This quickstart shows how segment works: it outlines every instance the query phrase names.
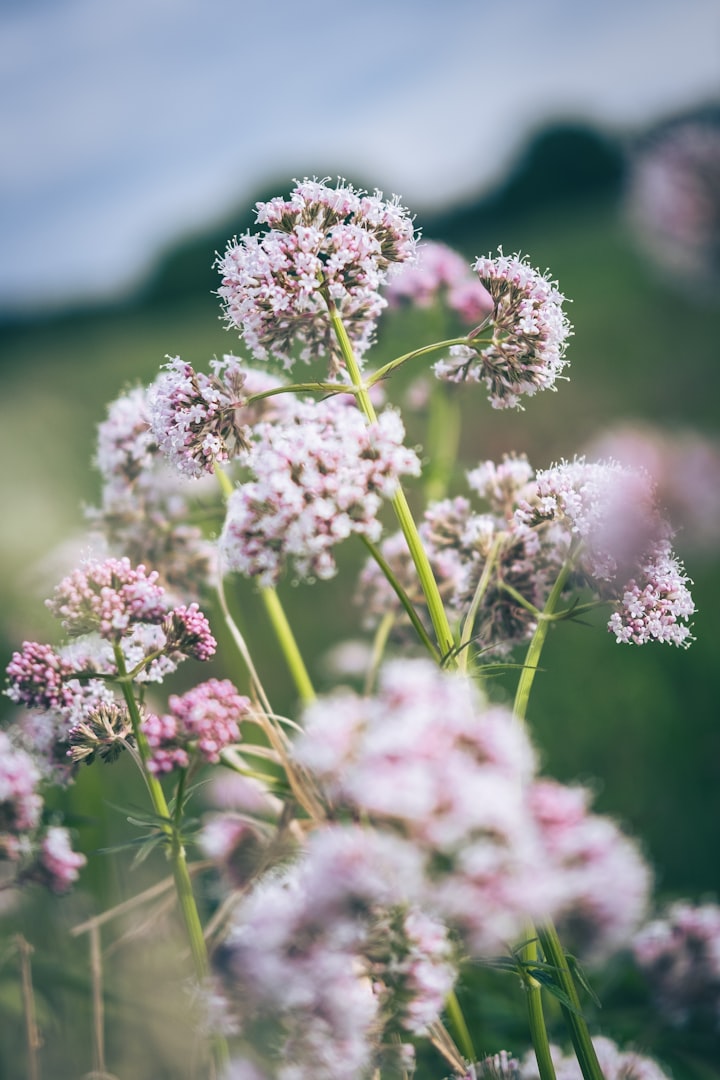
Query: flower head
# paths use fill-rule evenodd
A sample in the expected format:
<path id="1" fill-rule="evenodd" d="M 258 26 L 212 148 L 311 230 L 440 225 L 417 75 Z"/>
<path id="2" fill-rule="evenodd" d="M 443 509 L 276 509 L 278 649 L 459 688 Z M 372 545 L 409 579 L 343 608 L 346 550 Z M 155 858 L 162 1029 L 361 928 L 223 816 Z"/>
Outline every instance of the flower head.
<path id="1" fill-rule="evenodd" d="M 262 584 L 275 584 L 290 561 L 300 577 L 330 578 L 337 571 L 331 549 L 352 534 L 362 534 L 376 541 L 382 529 L 377 515 L 383 500 L 393 495 L 400 475 L 420 473 L 418 455 L 403 445 L 404 430 L 398 414 L 388 409 L 369 427 L 359 411 L 333 401 L 325 403 L 299 403 L 292 416 L 283 423 L 261 425 L 246 459 L 254 478 L 241 486 L 231 495 L 221 543 L 229 568 L 259 579 Z"/>
<path id="2" fill-rule="evenodd" d="M 394 266 L 414 258 L 415 238 L 412 220 L 396 198 L 386 201 L 378 190 L 372 195 L 342 183 L 333 189 L 324 181 L 306 179 L 296 185 L 287 201 L 279 197 L 257 205 L 257 223 L 268 227 L 262 235 L 247 234 L 232 242 L 218 264 L 223 279 L 219 294 L 223 302 L 228 323 L 238 328 L 255 358 L 265 360 L 270 353 L 291 367 L 296 344 L 300 346 L 302 360 L 327 354 L 333 371 L 341 366 L 340 353 L 328 315 L 327 300 L 335 305 L 359 356 L 363 354 L 371 344 L 376 319 L 386 303 L 378 291 Z"/>
<path id="3" fill-rule="evenodd" d="M 540 390 L 553 388 L 557 378 L 566 365 L 565 352 L 572 328 L 562 308 L 564 298 L 554 282 L 529 266 L 526 260 L 518 256 L 506 257 L 501 252 L 498 256 L 478 259 L 474 266 L 481 282 L 492 298 L 493 310 L 487 320 L 493 331 L 491 342 L 483 347 L 483 343 L 453 346 L 448 357 L 433 366 L 437 377 L 452 382 L 470 381 L 484 383 L 490 393 L 490 402 L 494 408 L 518 407 L 521 395 L 531 396 Z"/>
<path id="4" fill-rule="evenodd" d="M 423 241 L 417 245 L 417 261 L 405 263 L 391 280 L 386 290 L 386 294 L 389 304 L 395 307 L 410 303 L 420 307 L 429 307 L 440 294 L 449 308 L 457 313 L 465 323 L 473 325 L 483 322 L 493 308 L 493 299 L 462 256 L 443 243 L 431 241 Z"/>
<path id="5" fill-rule="evenodd" d="M 210 375 L 195 371 L 191 365 L 176 358 L 170 360 L 149 391 L 149 412 L 152 432 L 160 450 L 181 473 L 191 477 L 198 477 L 213 472 L 214 464 L 231 460 L 248 447 L 251 427 L 260 420 L 279 413 L 284 408 L 271 398 L 254 406 L 247 406 L 246 401 L 253 394 L 278 387 L 282 382 L 268 374 L 244 370 L 234 356 L 225 356 L 222 361 L 210 361 L 214 372 Z"/>
<path id="6" fill-rule="evenodd" d="M 106 640 L 118 641 L 137 623 L 157 624 L 163 622 L 167 609 L 163 588 L 158 583 L 158 574 L 155 570 L 148 573 L 143 565 L 133 568 L 128 558 L 110 559 L 102 561 L 88 560 L 82 568 L 76 570 L 57 586 L 53 599 L 47 602 L 49 608 L 71 634 L 86 634 L 96 630 Z"/>

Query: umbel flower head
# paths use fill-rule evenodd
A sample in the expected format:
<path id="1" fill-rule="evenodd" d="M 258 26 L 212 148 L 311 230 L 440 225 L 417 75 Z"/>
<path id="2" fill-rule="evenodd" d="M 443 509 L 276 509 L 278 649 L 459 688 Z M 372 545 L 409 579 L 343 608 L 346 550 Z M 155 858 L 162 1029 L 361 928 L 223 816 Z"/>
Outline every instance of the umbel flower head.
<path id="1" fill-rule="evenodd" d="M 493 301 L 493 309 L 487 320 L 493 331 L 490 343 L 479 341 L 475 344 L 452 346 L 449 357 L 433 365 L 437 378 L 456 383 L 467 381 L 483 383 L 488 388 L 490 404 L 495 408 L 518 407 L 521 395 L 533 396 L 539 390 L 552 389 L 560 373 L 566 365 L 565 352 L 572 327 L 561 306 L 565 298 L 553 280 L 533 268 L 520 256 L 505 257 L 501 251 L 498 256 L 477 259 L 474 268 Z"/>
<path id="2" fill-rule="evenodd" d="M 359 358 L 371 344 L 375 323 L 386 302 L 379 290 L 393 268 L 414 258 L 416 241 L 412 218 L 395 197 L 386 201 L 379 190 L 371 194 L 341 182 L 333 188 L 323 181 L 306 179 L 296 184 L 288 200 L 278 197 L 257 205 L 257 223 L 268 227 L 262 235 L 248 234 L 232 241 L 218 265 L 223 280 L 219 292 L 229 324 L 238 328 L 253 356 L 264 361 L 271 354 L 290 368 L 299 345 L 301 360 L 327 355 L 333 372 L 342 367 L 340 354 L 328 314 L 327 298 L 336 306 Z"/>
<path id="3" fill-rule="evenodd" d="M 260 424 L 246 459 L 254 478 L 240 486 L 230 498 L 221 544 L 229 568 L 258 579 L 262 585 L 275 584 L 290 561 L 300 577 L 331 578 L 337 570 L 331 549 L 353 533 L 377 540 L 382 529 L 377 516 L 383 499 L 393 496 L 400 474 L 418 475 L 421 465 L 416 453 L 403 445 L 404 428 L 397 412 L 386 410 L 369 426 L 359 411 L 339 401 L 299 402 L 287 422 Z"/>

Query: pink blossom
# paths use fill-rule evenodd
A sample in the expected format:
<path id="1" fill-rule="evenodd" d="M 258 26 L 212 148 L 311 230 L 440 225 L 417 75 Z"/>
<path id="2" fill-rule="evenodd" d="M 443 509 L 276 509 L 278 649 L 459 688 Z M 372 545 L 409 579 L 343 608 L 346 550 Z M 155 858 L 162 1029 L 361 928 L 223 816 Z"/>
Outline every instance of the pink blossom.
<path id="1" fill-rule="evenodd" d="M 230 498 L 221 544 L 229 568 L 259 579 L 261 585 L 275 584 L 290 561 L 299 577 L 330 578 L 336 571 L 332 548 L 352 534 L 361 534 L 377 541 L 382 528 L 377 516 L 383 500 L 392 497 L 402 474 L 419 474 L 420 464 L 416 454 L 403 445 L 404 430 L 398 414 L 390 409 L 380 414 L 376 423 L 368 426 L 359 411 L 332 402 L 318 403 L 299 403 L 293 416 L 284 423 L 261 425 L 246 460 L 254 478 L 240 486 Z"/>
<path id="2" fill-rule="evenodd" d="M 424 241 L 418 244 L 416 262 L 404 264 L 390 282 L 386 291 L 388 303 L 392 306 L 399 306 L 405 303 L 415 304 L 419 307 L 429 307 L 440 294 L 450 309 L 456 311 L 465 322 L 471 325 L 480 324 L 493 309 L 492 297 L 471 270 L 464 258 L 445 244 L 432 241 Z"/>
<path id="3" fill-rule="evenodd" d="M 586 958 L 596 961 L 603 959 L 628 943 L 646 911 L 651 887 L 651 874 L 636 844 L 625 836 L 610 819 L 588 812 L 590 794 L 585 788 L 565 786 L 549 779 L 535 782 L 530 793 L 531 805 L 541 830 L 549 861 L 563 877 L 566 899 L 556 910 L 554 917 L 564 946 Z"/>
<path id="4" fill-rule="evenodd" d="M 437 378 L 456 383 L 467 381 L 483 383 L 490 393 L 490 402 L 494 408 L 518 407 L 521 394 L 531 396 L 539 390 L 551 389 L 566 365 L 565 352 L 572 328 L 562 308 L 564 297 L 558 290 L 557 283 L 533 269 L 519 256 L 507 257 L 500 252 L 499 256 L 478 259 L 474 267 L 484 288 L 488 291 L 494 306 L 487 320 L 494 332 L 489 345 L 483 341 L 450 347 L 449 357 L 433 365 Z"/>
<path id="5" fill-rule="evenodd" d="M 5 694 L 17 703 L 22 703 L 31 708 L 54 709 L 68 707 L 72 702 L 74 695 L 66 680 L 71 676 L 74 670 L 72 665 L 54 650 L 51 646 L 27 641 L 23 643 L 22 652 L 15 652 L 7 669 L 9 684 Z"/>
<path id="6" fill-rule="evenodd" d="M 53 599 L 46 603 L 56 617 L 62 620 L 63 625 L 71 634 L 84 634 L 95 631 L 110 641 L 119 641 L 135 623 L 160 623 L 164 619 L 167 609 L 163 588 L 158 584 L 158 575 L 156 571 L 147 572 L 143 564 L 133 569 L 128 558 L 116 559 L 109 558 L 103 561 L 89 560 L 60 583 L 56 589 Z"/>
<path id="7" fill-rule="evenodd" d="M 37 766 L 29 754 L 13 745 L 6 734 L 0 730 L 0 853 L 4 850 L 12 852 L 15 848 L 14 840 L 18 835 L 35 829 L 39 822 L 43 803 L 37 790 L 41 777 Z"/>
<path id="8" fill-rule="evenodd" d="M 48 828 L 41 842 L 39 864 L 44 883 L 53 891 L 58 893 L 67 891 L 77 879 L 79 871 L 87 861 L 85 856 L 72 850 L 69 835 L 66 829 L 55 826 Z"/>
<path id="9" fill-rule="evenodd" d="M 210 679 L 181 695 L 171 695 L 168 702 L 169 714 L 164 716 L 148 715 L 143 720 L 142 729 L 152 750 L 150 769 L 155 772 L 170 772 L 176 767 L 184 768 L 188 766 L 191 752 L 196 750 L 208 763 L 217 763 L 224 748 L 240 740 L 239 722 L 249 713 L 249 699 L 240 694 L 229 680 Z"/>
<path id="10" fill-rule="evenodd" d="M 260 235 L 247 234 L 232 242 L 218 264 L 223 281 L 219 292 L 229 324 L 238 328 L 253 356 L 264 361 L 270 353 L 291 367 L 294 361 L 293 347 L 299 344 L 301 360 L 328 354 L 332 370 L 338 370 L 342 362 L 324 298 L 320 290 L 321 283 L 339 312 L 358 356 L 370 346 L 377 318 L 386 303 L 378 291 L 395 265 L 414 259 L 415 239 L 412 220 L 396 198 L 386 202 L 378 190 L 372 196 L 342 183 L 331 189 L 325 181 L 305 180 L 297 184 L 286 201 L 279 197 L 257 205 L 257 222 L 268 230 Z"/>
<path id="11" fill-rule="evenodd" d="M 178 653 L 185 657 L 191 657 L 201 661 L 207 661 L 216 653 L 217 643 L 212 635 L 207 617 L 199 610 L 197 603 L 193 603 L 189 606 L 183 605 L 174 608 L 166 617 L 162 627 L 166 637 L 165 647 L 171 654 Z"/>
<path id="12" fill-rule="evenodd" d="M 99 534 L 112 552 L 129 558 L 132 564 L 141 563 L 159 572 L 162 582 L 182 596 L 194 596 L 207 584 L 215 567 L 215 546 L 188 518 L 192 502 L 207 495 L 205 483 L 183 476 L 166 462 L 151 431 L 148 399 L 153 387 L 148 390 L 136 388 L 121 396 L 109 406 L 107 419 L 99 425 L 96 462 L 104 480 L 101 508 L 90 508 L 87 512 L 94 533 Z M 210 480 L 212 495 L 216 497 L 216 484 Z"/>
<path id="13" fill-rule="evenodd" d="M 697 905 L 681 901 L 670 906 L 664 914 L 644 926 L 635 936 L 633 950 L 636 963 L 647 979 L 652 997 L 662 1017 L 674 1026 L 682 1027 L 691 1023 L 720 1030 L 720 907 L 713 903 Z"/>
<path id="14" fill-rule="evenodd" d="M 194 478 L 213 471 L 215 464 L 231 460 L 247 447 L 252 427 L 262 418 L 271 418 L 287 410 L 288 403 L 271 397 L 253 406 L 246 406 L 247 399 L 254 394 L 281 386 L 281 380 L 265 373 L 245 370 L 237 358 L 228 355 L 221 361 L 212 361 L 213 374 L 209 375 L 195 371 L 191 365 L 177 357 L 168 361 L 163 372 L 149 390 L 149 414 L 152 431 L 160 450 L 181 473 Z"/>

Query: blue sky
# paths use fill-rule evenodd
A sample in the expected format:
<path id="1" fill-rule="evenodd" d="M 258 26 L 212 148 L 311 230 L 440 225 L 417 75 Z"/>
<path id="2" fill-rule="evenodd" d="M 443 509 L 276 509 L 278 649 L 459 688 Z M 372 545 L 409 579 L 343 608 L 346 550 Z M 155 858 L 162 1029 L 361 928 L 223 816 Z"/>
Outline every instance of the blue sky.
<path id="1" fill-rule="evenodd" d="M 602 5 L 574 0 L 516 0 L 512 5 L 471 0 L 364 0 L 360 3 L 275 0 L 27 0 L 0 0 L 0 241 L 0 307 L 52 304 L 83 296 L 109 294 L 139 277 L 157 251 L 178 235 L 218 219 L 270 177 L 322 173 L 362 175 L 418 210 L 464 197 L 496 180 L 527 133 L 549 118 L 585 119 L 627 132 L 668 113 L 720 95 L 720 5 L 714 0 L 606 0 Z"/>

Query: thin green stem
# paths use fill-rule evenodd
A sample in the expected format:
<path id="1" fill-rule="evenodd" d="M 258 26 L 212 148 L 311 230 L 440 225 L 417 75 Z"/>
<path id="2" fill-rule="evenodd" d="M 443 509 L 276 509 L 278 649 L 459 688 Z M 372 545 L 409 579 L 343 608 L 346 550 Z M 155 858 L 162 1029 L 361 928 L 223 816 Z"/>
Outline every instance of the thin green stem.
<path id="1" fill-rule="evenodd" d="M 513 711 L 516 718 L 525 724 L 530 694 L 551 621 L 550 617 L 555 613 L 559 600 L 572 569 L 572 561 L 568 559 L 561 570 L 550 594 L 537 625 L 526 654 L 525 660 L 516 691 Z"/>
<path id="2" fill-rule="evenodd" d="M 467 1024 L 455 991 L 451 990 L 445 1000 L 445 1007 L 460 1048 L 467 1059 L 471 1063 L 477 1062 L 477 1056 Z"/>
<path id="3" fill-rule="evenodd" d="M 179 831 L 171 814 L 161 785 L 149 768 L 150 748 L 141 726 L 141 715 L 127 672 L 124 655 L 119 644 L 114 644 L 114 654 L 121 688 L 129 714 L 139 757 L 143 768 L 143 772 L 155 813 L 160 822 L 160 826 L 168 841 L 177 898 L 187 933 L 196 976 L 199 983 L 204 983 L 209 973 L 209 961 L 202 926 L 194 896 L 184 848 Z M 214 1058 L 220 1072 L 228 1060 L 227 1044 L 223 1038 L 218 1036 L 213 1040 Z"/>
<path id="4" fill-rule="evenodd" d="M 602 1072 L 581 1007 L 574 980 L 556 930 L 552 923 L 548 921 L 539 928 L 539 939 L 547 961 L 553 965 L 555 975 L 559 984 L 571 1002 L 571 1009 L 561 1003 L 562 1013 L 569 1028 L 573 1046 L 585 1080 L 604 1080 Z"/>
<path id="5" fill-rule="evenodd" d="M 527 971 L 524 978 L 529 1026 L 534 1050 L 541 1080 L 556 1080 L 556 1074 L 550 1051 L 550 1045 L 544 1017 L 540 983 Z M 527 964 L 538 960 L 538 944 L 534 927 L 529 926 L 529 939 L 521 951 L 521 957 Z"/>
<path id="6" fill-rule="evenodd" d="M 340 383 L 313 381 L 311 382 L 279 386 L 250 395 L 243 403 L 246 407 L 266 399 L 283 394 L 305 392 L 317 392 L 332 395 L 353 393 L 352 389 Z"/>
<path id="7" fill-rule="evenodd" d="M 394 371 L 407 362 L 432 352 L 458 345 L 469 345 L 471 341 L 466 337 L 450 339 L 424 346 L 396 358 L 373 373 L 367 380 L 367 385 L 371 387 L 381 380 L 386 378 Z"/>
<path id="8" fill-rule="evenodd" d="M 538 937 L 546 960 L 553 968 L 557 982 L 571 1003 L 571 1009 L 561 1003 L 562 1012 L 569 1029 L 575 1052 L 585 1080 L 603 1080 L 603 1076 L 581 1008 L 574 980 L 556 930 L 551 922 L 547 921 L 538 931 Z M 546 603 L 528 648 L 515 696 L 514 716 L 525 725 L 530 694 L 552 618 L 556 613 L 562 592 L 572 571 L 577 552 L 571 552 L 560 572 Z M 533 1038 L 539 1068 L 546 1036 L 541 1000 L 538 993 L 536 1005 L 539 1012 L 533 1015 L 533 1022 L 539 1024 L 542 1030 L 538 1030 L 539 1043 Z"/>
<path id="9" fill-rule="evenodd" d="M 397 518 L 408 545 L 419 579 L 439 646 L 441 657 L 452 657 L 455 645 L 454 640 L 428 557 L 423 546 L 405 494 L 399 483 L 392 504 Z M 378 419 L 368 391 L 369 384 L 363 382 L 360 370 L 351 342 L 333 301 L 326 290 L 322 290 L 328 309 L 330 318 L 359 406 L 370 424 Z"/>
<path id="10" fill-rule="evenodd" d="M 460 435 L 460 411 L 456 392 L 458 388 L 450 384 L 437 381 L 431 396 L 427 435 L 427 456 L 429 463 L 425 486 L 426 496 L 429 501 L 436 501 L 445 497 L 452 472 L 456 462 Z"/>
<path id="11" fill-rule="evenodd" d="M 370 695 L 373 689 L 388 639 L 395 621 L 395 614 L 391 611 L 387 611 L 382 618 L 375 632 L 370 662 L 366 675 L 364 687 L 364 694 Z"/>
<path id="12" fill-rule="evenodd" d="M 469 646 L 474 629 L 475 623 L 480 605 L 489 585 L 499 552 L 504 540 L 504 534 L 499 534 L 495 539 L 486 560 L 468 612 L 463 624 L 458 652 L 458 666 L 463 673 L 467 671 Z"/>
<path id="13" fill-rule="evenodd" d="M 441 658 L 436 648 L 432 642 L 413 604 L 378 547 L 364 535 L 361 534 L 360 538 L 382 571 L 391 587 L 398 597 L 421 641 L 432 657 L 437 663 L 441 663 Z"/>
<path id="14" fill-rule="evenodd" d="M 316 694 L 296 640 L 285 612 L 276 591 L 272 586 L 260 588 L 260 594 L 290 672 L 301 700 L 306 705 L 315 700 Z"/>

